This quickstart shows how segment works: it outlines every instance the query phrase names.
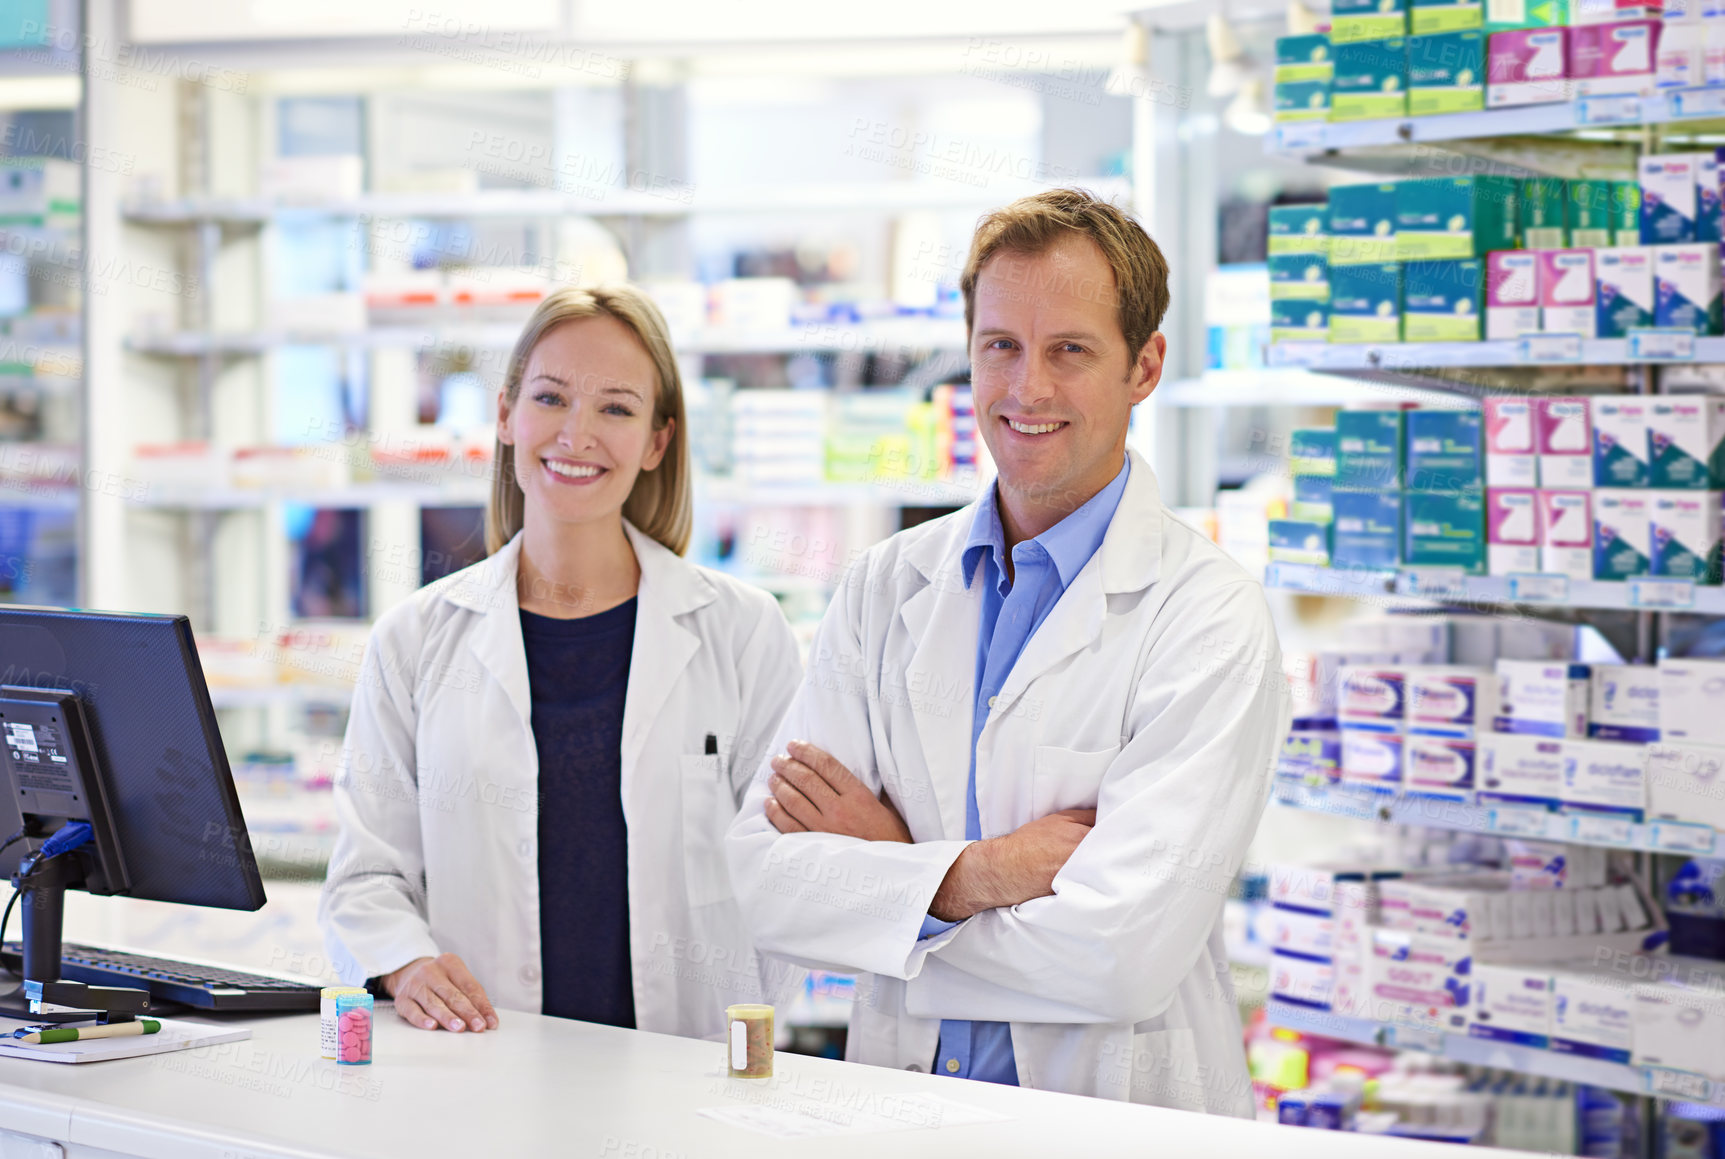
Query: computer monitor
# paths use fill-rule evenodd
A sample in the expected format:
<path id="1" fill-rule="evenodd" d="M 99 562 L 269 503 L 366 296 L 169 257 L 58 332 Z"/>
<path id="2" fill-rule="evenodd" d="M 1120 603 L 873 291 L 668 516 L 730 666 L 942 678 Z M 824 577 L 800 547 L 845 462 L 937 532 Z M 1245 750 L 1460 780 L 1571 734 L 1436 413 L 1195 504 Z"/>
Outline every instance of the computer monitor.
<path id="1" fill-rule="evenodd" d="M 137 999 L 60 982 L 60 901 L 64 888 L 224 909 L 257 910 L 267 900 L 186 616 L 125 614 L 14 606 L 0 608 L 0 797 L 0 838 L 22 831 L 23 839 L 0 859 L 24 890 L 24 974 L 35 1001 L 120 1011 L 144 1008 Z M 44 861 L 42 854 L 76 840 L 76 849 Z"/>

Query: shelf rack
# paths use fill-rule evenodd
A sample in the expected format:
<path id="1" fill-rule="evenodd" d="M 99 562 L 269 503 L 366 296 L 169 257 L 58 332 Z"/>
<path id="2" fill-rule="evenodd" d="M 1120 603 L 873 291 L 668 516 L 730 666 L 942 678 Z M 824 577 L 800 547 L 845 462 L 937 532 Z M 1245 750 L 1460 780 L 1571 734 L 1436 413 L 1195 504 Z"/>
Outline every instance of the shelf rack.
<path id="1" fill-rule="evenodd" d="M 1468 575 L 1455 568 L 1341 569 L 1276 561 L 1267 566 L 1264 581 L 1266 587 L 1303 593 L 1363 599 L 1399 598 L 1508 610 L 1543 608 L 1580 610 L 1686 612 L 1708 615 L 1725 615 L 1725 587 L 1698 585 L 1691 580 L 1662 577 L 1637 577 L 1622 581 L 1578 580 L 1555 574 L 1533 573 L 1505 576 Z"/>
<path id="2" fill-rule="evenodd" d="M 1272 369 L 1300 368 L 1316 371 L 1363 371 L 1416 374 L 1432 369 L 1514 367 L 1546 368 L 1566 366 L 1621 365 L 1627 366 L 1725 362 L 1725 337 L 1675 336 L 1674 349 L 1684 350 L 1683 354 L 1663 357 L 1636 354 L 1630 339 L 1580 339 L 1554 335 L 1539 335 L 1513 340 L 1435 343 L 1337 344 L 1308 342 L 1272 344 L 1267 359 Z M 1642 341 L 1638 348 L 1649 349 L 1651 344 Z"/>
<path id="3" fill-rule="evenodd" d="M 1261 370 L 1211 370 L 1196 378 L 1167 382 L 1158 386 L 1151 397 L 1160 406 L 1183 408 L 1284 406 L 1308 407 L 1349 407 L 1391 399 L 1428 408 L 1465 409 L 1475 405 L 1472 400 L 1456 392 L 1412 386 L 1394 387 L 1299 369 L 1269 369 Z"/>

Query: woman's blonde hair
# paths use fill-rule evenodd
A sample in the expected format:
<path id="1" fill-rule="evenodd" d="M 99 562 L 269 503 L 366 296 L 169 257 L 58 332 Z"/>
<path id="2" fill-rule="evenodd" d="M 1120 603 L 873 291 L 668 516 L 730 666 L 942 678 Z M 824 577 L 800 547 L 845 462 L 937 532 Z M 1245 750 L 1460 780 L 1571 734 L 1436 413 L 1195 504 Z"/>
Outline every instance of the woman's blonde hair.
<path id="1" fill-rule="evenodd" d="M 562 287 L 548 295 L 535 310 L 513 348 L 502 391 L 510 406 L 516 405 L 527 364 L 536 345 L 556 326 L 581 319 L 609 315 L 633 331 L 654 364 L 657 380 L 653 409 L 653 430 L 674 422 L 670 443 L 658 467 L 639 473 L 622 513 L 638 529 L 680 556 L 687 549 L 692 523 L 692 489 L 688 436 L 680 374 L 663 315 L 644 292 L 628 284 L 586 288 Z M 486 521 L 487 553 L 495 553 L 523 528 L 525 498 L 516 473 L 514 449 L 499 439 L 495 445 L 493 483 Z"/>

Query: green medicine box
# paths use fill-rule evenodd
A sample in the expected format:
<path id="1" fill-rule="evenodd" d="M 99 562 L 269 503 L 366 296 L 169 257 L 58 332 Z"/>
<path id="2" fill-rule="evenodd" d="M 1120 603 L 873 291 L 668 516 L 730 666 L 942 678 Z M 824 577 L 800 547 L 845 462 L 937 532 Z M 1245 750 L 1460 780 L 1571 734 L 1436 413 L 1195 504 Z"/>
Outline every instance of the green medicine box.
<path id="1" fill-rule="evenodd" d="M 1405 262 L 1403 269 L 1403 339 L 1407 342 L 1479 341 L 1482 337 L 1483 315 L 1484 263 L 1478 258 L 1450 261 Z"/>
<path id="2" fill-rule="evenodd" d="M 1614 182 L 1598 180 L 1577 179 L 1566 181 L 1565 224 L 1569 239 L 1562 248 L 1604 248 L 1614 245 L 1613 212 Z"/>
<path id="3" fill-rule="evenodd" d="M 1480 30 L 1484 22 L 1484 7 L 1480 0 L 1459 3 L 1454 0 L 1411 0 L 1410 16 L 1410 32 L 1417 36 L 1468 30 Z"/>
<path id="4" fill-rule="evenodd" d="M 1640 231 L 1641 190 L 1638 181 L 1612 181 L 1611 226 L 1614 246 L 1633 246 L 1641 244 Z"/>
<path id="5" fill-rule="evenodd" d="M 1570 24 L 1570 8 L 1568 0 L 1484 0 L 1484 29 L 1487 33 L 1535 27 L 1560 27 Z"/>
<path id="6" fill-rule="evenodd" d="M 1402 36 L 1390 39 L 1337 44 L 1335 48 L 1335 70 L 1330 86 L 1330 121 L 1342 121 L 1401 117 L 1407 114 L 1407 41 Z"/>
<path id="7" fill-rule="evenodd" d="M 1398 262 L 1332 267 L 1330 273 L 1330 342 L 1354 344 L 1367 343 L 1395 343 L 1401 340 L 1402 267 Z"/>
<path id="8" fill-rule="evenodd" d="M 1400 488 L 1403 474 L 1404 417 L 1401 411 L 1369 411 L 1341 410 L 1336 416 L 1336 473 L 1334 484 L 1335 490 L 1395 490 Z"/>
<path id="9" fill-rule="evenodd" d="M 1521 185 L 1518 214 L 1522 249 L 1556 249 L 1569 248 L 1568 220 L 1570 191 L 1569 182 L 1562 178 L 1538 177 L 1524 180 Z"/>
<path id="10" fill-rule="evenodd" d="M 1322 477 L 1332 480 L 1336 472 L 1336 430 L 1332 427 L 1316 428 L 1296 428 L 1290 433 L 1289 470 L 1296 480 L 1302 477 Z"/>
<path id="11" fill-rule="evenodd" d="M 1330 266 L 1385 263 L 1395 260 L 1396 243 L 1394 234 L 1396 208 L 1395 183 L 1335 185 L 1330 191 L 1329 210 Z"/>
<path id="12" fill-rule="evenodd" d="M 1328 301 L 1329 295 L 1327 255 L 1319 253 L 1271 254 L 1267 260 L 1270 282 L 1270 299 L 1295 299 Z"/>
<path id="13" fill-rule="evenodd" d="M 1485 54 L 1486 42 L 1483 33 L 1473 30 L 1408 37 L 1408 55 L 1409 113 L 1416 116 L 1484 110 Z"/>
<path id="14" fill-rule="evenodd" d="M 1395 184 L 1396 204 L 1395 232 L 1397 257 L 1403 260 L 1427 260 L 1483 257 L 1488 251 L 1516 249 L 1517 208 L 1520 180 L 1498 175 L 1406 180 Z"/>
<path id="15" fill-rule="evenodd" d="M 1268 522 L 1268 556 L 1271 560 L 1326 567 L 1330 561 L 1330 541 L 1331 525 L 1328 520 L 1273 519 Z"/>
<path id="16" fill-rule="evenodd" d="M 1330 38 L 1326 33 L 1277 37 L 1275 44 L 1275 65 L 1273 78 L 1276 82 L 1329 81 L 1333 73 L 1333 59 Z"/>
<path id="17" fill-rule="evenodd" d="M 1459 567 L 1471 574 L 1483 574 L 1486 561 L 1486 535 L 1483 492 L 1448 493 L 1407 492 L 1403 497 L 1405 537 L 1402 562 L 1412 566 L 1440 566 Z"/>
<path id="18" fill-rule="evenodd" d="M 1330 243 L 1328 234 L 1329 208 L 1326 202 L 1287 206 L 1271 206 L 1268 212 L 1268 254 L 1272 256 L 1305 252 L 1328 254 Z"/>
<path id="19" fill-rule="evenodd" d="M 1330 309 L 1327 301 L 1314 299 L 1272 298 L 1270 305 L 1270 339 L 1271 343 L 1304 341 L 1324 342 L 1329 340 L 1329 325 Z"/>
<path id="20" fill-rule="evenodd" d="M 1294 475 L 1292 482 L 1293 496 L 1289 511 L 1292 518 L 1304 520 L 1330 520 L 1333 516 L 1333 478 L 1319 475 Z"/>
<path id="21" fill-rule="evenodd" d="M 1406 444 L 1404 458 L 1407 491 L 1479 492 L 1484 484 L 1484 463 L 1481 416 L 1478 410 L 1421 409 L 1406 412 L 1404 419 Z"/>
<path id="22" fill-rule="evenodd" d="M 1277 81 L 1274 85 L 1274 109 L 1273 120 L 1279 122 L 1320 121 L 1328 119 L 1330 112 L 1330 80 L 1303 80 L 1299 81 Z"/>
<path id="23" fill-rule="evenodd" d="M 1388 39 L 1403 36 L 1408 30 L 1408 0 L 1332 0 L 1330 40 L 1337 46 L 1347 43 Z"/>

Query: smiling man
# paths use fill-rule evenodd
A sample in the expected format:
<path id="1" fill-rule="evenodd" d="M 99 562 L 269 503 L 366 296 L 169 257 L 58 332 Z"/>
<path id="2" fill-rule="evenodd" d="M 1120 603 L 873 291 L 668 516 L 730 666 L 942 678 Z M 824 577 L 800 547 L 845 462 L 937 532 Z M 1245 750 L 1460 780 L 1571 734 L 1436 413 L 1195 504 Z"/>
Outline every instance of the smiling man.
<path id="1" fill-rule="evenodd" d="M 1055 190 L 1017 201 L 982 219 L 963 273 L 976 417 L 999 474 L 976 504 L 877 544 L 847 573 L 816 635 L 805 682 L 727 840 L 734 887 L 761 951 L 861 975 L 846 1053 L 854 1061 L 1224 1114 L 1251 1115 L 1250 1086 L 1217 918 L 1267 798 L 1271 764 L 1289 718 L 1276 638 L 1259 583 L 1164 508 L 1150 466 L 1124 448 L 1131 410 L 1156 388 L 1166 352 L 1167 266 L 1157 246 L 1127 214 L 1078 190 Z"/>

